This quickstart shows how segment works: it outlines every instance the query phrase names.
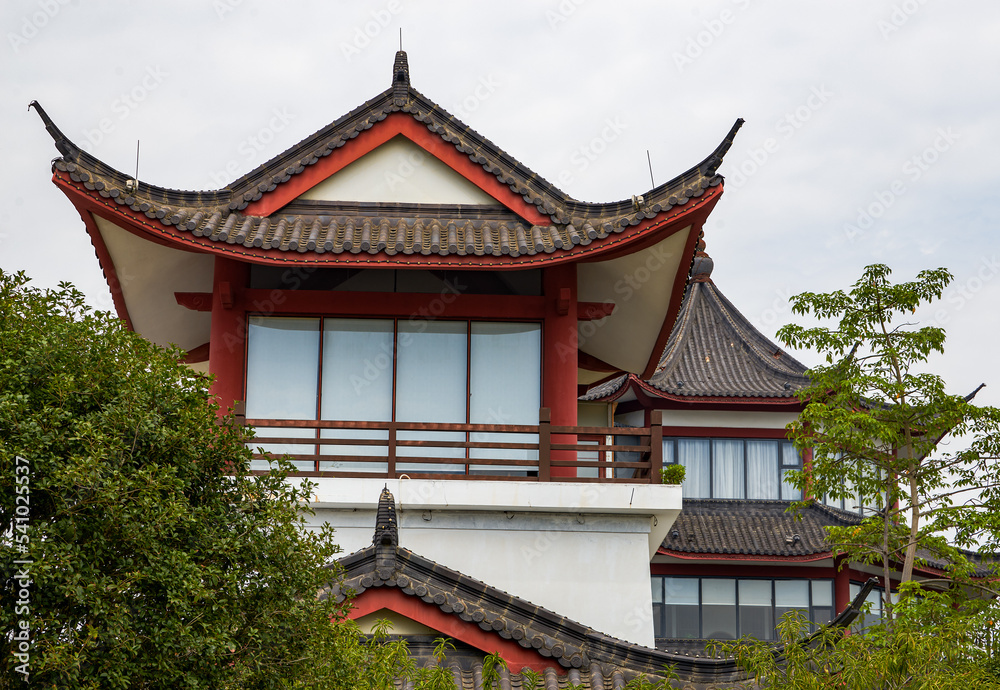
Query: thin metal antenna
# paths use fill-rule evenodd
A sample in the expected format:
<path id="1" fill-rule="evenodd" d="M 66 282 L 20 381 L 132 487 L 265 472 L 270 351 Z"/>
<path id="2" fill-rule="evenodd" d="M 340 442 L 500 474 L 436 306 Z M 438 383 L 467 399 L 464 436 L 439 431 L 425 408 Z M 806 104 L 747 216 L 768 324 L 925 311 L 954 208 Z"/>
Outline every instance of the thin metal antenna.
<path id="1" fill-rule="evenodd" d="M 649 168 L 651 183 L 652 187 L 656 187 L 654 179 L 651 162 L 650 153 L 647 148 L 647 160 Z"/>
<path id="2" fill-rule="evenodd" d="M 125 187 L 127 194 L 134 195 L 138 192 L 139 186 L 138 178 L 139 160 L 139 150 L 140 142 L 137 138 L 135 175 L 132 179 L 126 180 Z"/>
<path id="3" fill-rule="evenodd" d="M 402 51 L 402 29 L 400 26 L 399 33 L 399 50 Z"/>

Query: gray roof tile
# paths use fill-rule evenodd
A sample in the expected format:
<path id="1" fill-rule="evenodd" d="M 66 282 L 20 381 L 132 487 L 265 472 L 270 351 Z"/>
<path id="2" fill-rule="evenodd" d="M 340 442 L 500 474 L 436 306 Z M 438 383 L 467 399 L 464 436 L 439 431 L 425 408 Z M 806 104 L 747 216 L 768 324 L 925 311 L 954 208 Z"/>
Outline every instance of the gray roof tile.
<path id="1" fill-rule="evenodd" d="M 645 393 L 654 397 L 691 398 L 792 398 L 809 383 L 805 367 L 760 333 L 717 288 L 710 278 L 711 262 L 703 252 L 699 252 L 694 265 L 695 273 L 690 280 L 677 318 L 655 371 L 645 382 L 633 374 L 625 374 L 592 387 L 581 399 L 588 400 L 615 399 L 624 393 L 629 384 L 640 386 Z"/>
<path id="2" fill-rule="evenodd" d="M 114 169 L 80 149 L 65 136 L 36 102 L 32 102 L 63 157 L 53 160 L 54 171 L 96 196 L 143 214 L 175 234 L 187 234 L 216 243 L 239 244 L 249 249 L 271 249 L 282 253 L 495 256 L 532 256 L 569 250 L 614 236 L 646 219 L 665 216 L 676 207 L 683 207 L 723 181 L 716 171 L 743 121 L 739 119 L 722 143 L 705 160 L 679 176 L 643 194 L 641 204 L 630 200 L 599 204 L 577 201 L 537 175 L 410 86 L 406 55 L 400 51 L 395 58 L 392 87 L 220 190 L 182 191 L 140 183 L 138 191 L 131 189 L 130 176 Z M 423 124 L 550 219 L 549 224 L 535 225 L 509 212 L 490 217 L 491 208 L 424 205 L 406 210 L 381 204 L 339 205 L 322 202 L 291 204 L 267 218 L 242 214 L 249 204 L 282 185 L 392 113 L 402 112 Z M 482 224 L 471 219 L 486 216 Z"/>
<path id="3" fill-rule="evenodd" d="M 466 621 L 477 622 L 481 628 L 552 658 L 556 666 L 545 671 L 547 687 L 564 687 L 564 682 L 584 683 L 584 687 L 606 688 L 611 683 L 621 684 L 639 674 L 655 677 L 665 665 L 673 665 L 679 676 L 697 688 L 722 686 L 746 678 L 732 659 L 701 655 L 686 647 L 677 651 L 649 648 L 617 639 L 418 555 L 385 539 L 375 538 L 376 544 L 339 559 L 343 577 L 323 594 L 342 600 L 352 591 L 357 595 L 372 587 L 397 587 L 404 594 L 416 597 Z M 391 493 L 383 490 L 378 509 L 377 525 L 394 523 L 395 503 Z M 835 620 L 836 625 L 848 625 L 858 613 L 861 597 Z M 518 674 L 510 674 L 511 688 L 524 679 Z M 376 537 L 386 531 L 377 527 Z M 465 671 L 456 668 L 466 679 Z"/>
<path id="4" fill-rule="evenodd" d="M 781 501 L 765 501 L 709 499 L 685 499 L 682 509 L 661 547 L 664 551 L 687 554 L 715 554 L 755 556 L 798 557 L 829 553 L 832 549 L 826 538 L 825 527 L 857 524 L 861 521 L 858 515 L 834 509 L 815 502 L 799 511 L 788 512 L 789 503 Z"/>

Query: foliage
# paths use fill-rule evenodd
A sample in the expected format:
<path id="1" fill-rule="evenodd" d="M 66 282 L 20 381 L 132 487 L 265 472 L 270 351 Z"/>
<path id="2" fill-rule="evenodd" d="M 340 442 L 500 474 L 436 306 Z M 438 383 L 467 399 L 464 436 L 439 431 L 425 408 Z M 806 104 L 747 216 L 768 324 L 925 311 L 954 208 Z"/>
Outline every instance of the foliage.
<path id="1" fill-rule="evenodd" d="M 671 464 L 664 466 L 661 470 L 661 480 L 663 484 L 680 485 L 684 481 L 686 474 L 686 466 L 679 464 Z"/>
<path id="2" fill-rule="evenodd" d="M 1000 470 L 996 461 L 1000 447 L 1000 410 L 977 406 L 964 397 L 947 393 L 941 377 L 920 370 L 932 353 L 943 353 L 945 333 L 939 326 L 919 326 L 905 321 L 922 305 L 939 298 L 952 278 L 947 269 L 923 270 L 914 281 L 892 285 L 888 266 L 871 265 L 848 291 L 800 294 L 792 298 L 794 313 L 835 320 L 836 327 L 785 326 L 778 336 L 787 346 L 813 348 L 825 354 L 825 364 L 810 369 L 811 385 L 799 394 L 806 406 L 799 419 L 787 427 L 799 451 L 812 453 L 808 471 L 795 473 L 792 480 L 809 495 L 859 499 L 869 509 L 862 524 L 830 530 L 831 541 L 853 561 L 880 564 L 886 581 L 893 564 L 901 564 L 901 582 L 909 582 L 919 561 L 932 556 L 953 564 L 948 574 L 951 581 L 966 578 L 975 567 L 955 546 L 970 547 L 980 543 L 995 548 L 1000 530 Z M 950 434 L 963 438 L 969 445 L 960 451 L 943 447 L 941 439 Z M 886 609 L 892 607 L 886 592 Z M 948 530 L 951 541 L 941 536 Z"/>
<path id="3" fill-rule="evenodd" d="M 261 688 L 301 686 L 350 687 L 318 672 L 338 668 L 343 641 L 358 637 L 354 627 L 330 622 L 343 618 L 344 606 L 315 596 L 337 573 L 327 567 L 337 550 L 329 530 L 305 531 L 301 511 L 310 487 L 286 484 L 283 469 L 258 477 L 248 475 L 249 457 L 242 430 L 225 420 L 220 424 L 208 390 L 209 381 L 178 362 L 181 351 L 160 349 L 127 330 L 115 317 L 86 308 L 81 294 L 65 284 L 55 291 L 30 288 L 24 276 L 0 273 L 0 520 L 8 532 L 0 540 L 0 627 L 7 632 L 0 640 L 0 677 L 21 681 L 12 633 L 25 620 L 30 628 L 29 686 L 69 688 Z M 26 567 L 30 577 L 24 609 L 11 605 L 27 581 L 14 579 Z"/>
<path id="4" fill-rule="evenodd" d="M 960 611 L 953 592 L 922 591 L 921 596 L 904 596 L 896 610 L 896 618 L 892 627 L 882 623 L 865 630 L 863 634 L 846 635 L 838 628 L 824 627 L 810 637 L 810 623 L 800 610 L 786 614 L 778 624 L 780 647 L 751 638 L 715 643 L 715 651 L 734 656 L 738 663 L 755 678 L 745 685 L 746 689 L 764 687 L 770 690 L 808 690 L 858 688 L 877 690 L 969 690 L 987 690 L 1000 688 L 1000 674 L 995 666 L 993 644 L 983 632 L 993 625 L 997 611 L 993 602 L 981 599 L 971 605 L 965 600 Z M 903 589 L 917 587 L 914 582 Z"/>

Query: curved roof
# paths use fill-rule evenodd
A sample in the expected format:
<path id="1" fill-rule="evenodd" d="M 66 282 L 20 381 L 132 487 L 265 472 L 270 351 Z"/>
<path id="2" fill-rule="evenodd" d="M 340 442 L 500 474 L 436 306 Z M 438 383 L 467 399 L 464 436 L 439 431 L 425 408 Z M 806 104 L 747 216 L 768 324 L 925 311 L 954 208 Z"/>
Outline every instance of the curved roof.
<path id="1" fill-rule="evenodd" d="M 384 490 L 380 498 L 373 545 L 341 558 L 342 579 L 321 594 L 342 601 L 350 595 L 358 596 L 371 588 L 390 588 L 420 600 L 502 639 L 536 651 L 570 673 L 572 682 L 589 679 L 593 687 L 606 687 L 603 680 L 617 677 L 622 682 L 641 673 L 656 678 L 665 666 L 671 666 L 686 683 L 715 684 L 745 680 L 746 676 L 735 660 L 645 647 L 612 637 L 416 554 L 398 544 L 398 532 L 394 528 L 395 501 L 389 490 Z M 870 587 L 866 588 L 831 624 L 846 627 L 857 615 Z"/>
<path id="2" fill-rule="evenodd" d="M 471 257 L 503 267 L 617 252 L 628 241 L 642 242 L 699 208 L 709 209 L 721 190 L 722 177 L 716 172 L 743 121 L 739 120 L 710 156 L 677 177 L 627 201 L 591 203 L 574 200 L 411 87 L 405 52 L 398 52 L 394 63 L 392 85 L 385 91 L 224 188 L 205 191 L 183 191 L 137 182 L 75 146 L 58 128 L 38 103 L 32 101 L 62 156 L 53 161 L 54 180 L 70 196 L 85 199 L 115 215 L 122 216 L 140 231 L 185 248 L 240 256 L 259 263 L 299 263 L 455 265 Z M 501 206 L 304 201 L 298 198 L 303 192 L 386 141 L 401 134 L 446 163 L 500 202 Z"/>
<path id="3" fill-rule="evenodd" d="M 785 352 L 757 330 L 718 289 L 710 278 L 711 261 L 702 251 L 696 259 L 696 267 L 665 348 L 651 377 L 643 379 L 633 374 L 622 375 L 591 388 L 581 399 L 591 401 L 616 401 L 630 390 L 637 390 L 649 397 L 679 401 L 731 399 L 783 400 L 796 401 L 796 393 L 808 385 L 807 368 Z"/>
<path id="4" fill-rule="evenodd" d="M 855 525 L 861 523 L 858 514 L 835 509 L 814 501 L 800 510 L 788 513 L 790 502 L 773 500 L 708 499 L 685 499 L 683 508 L 658 552 L 669 554 L 703 555 L 710 554 L 736 556 L 795 558 L 831 555 L 831 547 L 826 535 L 825 527 Z"/>

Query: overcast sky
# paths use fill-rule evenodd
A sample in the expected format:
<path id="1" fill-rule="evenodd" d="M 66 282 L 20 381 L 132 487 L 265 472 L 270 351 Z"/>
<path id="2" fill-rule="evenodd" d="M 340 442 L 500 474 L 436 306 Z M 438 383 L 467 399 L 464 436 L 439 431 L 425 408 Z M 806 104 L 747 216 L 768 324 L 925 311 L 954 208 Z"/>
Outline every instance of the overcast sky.
<path id="1" fill-rule="evenodd" d="M 1000 4 L 993 0 L 842 0 L 822 3 L 799 0 L 553 0 L 549 2 L 276 2 L 228 0 L 159 3 L 43 0 L 3 0 L 0 69 L 0 267 L 26 271 L 41 286 L 71 280 L 100 308 L 111 308 L 110 296 L 82 222 L 70 202 L 50 183 L 50 160 L 58 153 L 28 102 L 37 98 L 69 138 L 121 171 L 134 170 L 136 139 L 141 140 L 140 179 L 151 184 L 186 189 L 220 188 L 388 87 L 401 27 L 413 86 L 567 193 L 586 201 L 613 201 L 649 189 L 648 149 L 657 185 L 690 167 L 710 153 L 739 116 L 747 121 L 720 171 L 727 177 L 725 194 L 704 229 L 717 285 L 767 336 L 792 319 L 786 300 L 790 294 L 847 287 L 868 263 L 887 262 L 901 281 L 923 268 L 947 266 L 957 278 L 941 303 L 921 315 L 949 329 L 948 355 L 936 365 L 955 393 L 988 383 L 978 400 L 1000 405 L 1000 366 L 996 357 L 1000 300 L 1000 145 Z"/>

